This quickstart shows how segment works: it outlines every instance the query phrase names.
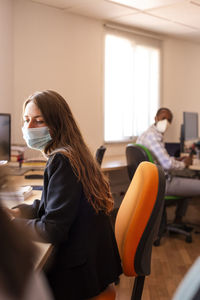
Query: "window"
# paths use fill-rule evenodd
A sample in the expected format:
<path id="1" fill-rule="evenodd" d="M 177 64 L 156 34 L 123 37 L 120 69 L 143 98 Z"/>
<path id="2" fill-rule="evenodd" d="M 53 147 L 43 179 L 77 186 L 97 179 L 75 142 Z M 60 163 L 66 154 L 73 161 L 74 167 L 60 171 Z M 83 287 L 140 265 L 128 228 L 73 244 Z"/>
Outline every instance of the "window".
<path id="1" fill-rule="evenodd" d="M 135 136 L 139 135 L 145 130 L 154 122 L 154 117 L 159 106 L 160 76 L 160 41 L 154 40 L 150 44 L 148 38 L 135 38 L 131 35 L 125 36 L 108 32 L 105 39 L 105 72 L 104 95 L 104 138 L 106 142 L 126 141 L 131 139 Z"/>

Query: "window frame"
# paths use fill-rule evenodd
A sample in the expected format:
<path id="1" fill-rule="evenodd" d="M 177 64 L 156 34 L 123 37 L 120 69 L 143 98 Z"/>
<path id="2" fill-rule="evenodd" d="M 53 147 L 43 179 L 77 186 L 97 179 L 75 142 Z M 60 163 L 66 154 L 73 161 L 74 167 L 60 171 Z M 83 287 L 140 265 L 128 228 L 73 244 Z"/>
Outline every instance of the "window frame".
<path id="1" fill-rule="evenodd" d="M 103 138 L 104 144 L 110 145 L 113 144 L 127 144 L 128 142 L 132 142 L 136 140 L 138 136 L 131 136 L 127 138 L 117 140 L 105 140 L 105 100 L 106 102 L 105 95 L 105 64 L 106 56 L 105 52 L 106 48 L 106 38 L 107 34 L 110 34 L 115 36 L 129 39 L 136 42 L 136 45 L 152 48 L 159 49 L 159 64 L 158 97 L 158 106 L 154 113 L 154 117 L 155 116 L 157 109 L 161 106 L 162 100 L 161 102 L 162 80 L 162 69 L 163 55 L 162 38 L 156 35 L 146 32 L 135 31 L 130 29 L 124 28 L 122 28 L 118 26 L 113 25 L 105 24 L 104 37 L 104 41 L 103 45 L 104 47 L 103 80 Z M 151 125 L 150 123 L 149 126 Z"/>

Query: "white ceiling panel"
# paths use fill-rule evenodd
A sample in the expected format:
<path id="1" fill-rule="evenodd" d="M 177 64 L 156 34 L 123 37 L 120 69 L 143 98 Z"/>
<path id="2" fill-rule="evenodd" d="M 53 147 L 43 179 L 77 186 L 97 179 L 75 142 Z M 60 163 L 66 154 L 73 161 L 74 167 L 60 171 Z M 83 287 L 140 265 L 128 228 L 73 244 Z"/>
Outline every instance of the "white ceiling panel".
<path id="1" fill-rule="evenodd" d="M 195 28 L 200 29 L 200 5 L 198 6 L 188 2 L 186 3 L 182 3 L 176 4 L 170 7 L 157 9 L 154 9 L 150 12 L 155 16 L 166 18 L 173 21 L 190 26 Z"/>
<path id="2" fill-rule="evenodd" d="M 177 3 L 185 2 L 187 0 L 105 0 L 111 2 L 115 2 L 123 4 L 128 6 L 142 10 L 143 10 L 160 7 L 171 5 Z"/>
<path id="3" fill-rule="evenodd" d="M 66 11 L 79 14 L 91 17 L 105 20 L 106 19 L 110 19 L 133 13 L 138 13 L 138 10 L 133 9 L 115 4 L 107 1 L 97 0 L 90 0 L 89 2 L 76 6 L 74 6 L 68 10 Z"/>
<path id="4" fill-rule="evenodd" d="M 177 35 L 177 34 L 181 35 L 188 34 L 195 31 L 196 30 L 186 27 L 184 27 L 178 24 L 171 22 L 169 22 L 163 19 L 157 18 L 147 14 L 142 13 L 135 15 L 131 15 L 123 17 L 117 18 L 117 21 L 124 24 L 129 25 L 136 26 L 144 29 L 153 31 L 166 34 L 172 34 Z"/>
<path id="5" fill-rule="evenodd" d="M 160 34 L 165 34 L 199 42 L 200 40 L 200 0 L 125 0 L 124 4 L 117 4 L 112 1 L 114 0 L 26 0 L 46 5 L 59 8 L 70 13 L 81 15 L 102 20 L 103 21 L 113 21 L 122 25 L 133 26 L 139 28 L 156 32 Z M 123 0 L 115 0 L 119 2 Z M 129 7 L 134 5 L 134 8 Z"/>
<path id="6" fill-rule="evenodd" d="M 34 2 L 50 6 L 59 8 L 63 9 L 72 7 L 73 6 L 80 5 L 78 4 L 83 4 L 88 2 L 88 0 L 32 0 L 30 1 Z"/>

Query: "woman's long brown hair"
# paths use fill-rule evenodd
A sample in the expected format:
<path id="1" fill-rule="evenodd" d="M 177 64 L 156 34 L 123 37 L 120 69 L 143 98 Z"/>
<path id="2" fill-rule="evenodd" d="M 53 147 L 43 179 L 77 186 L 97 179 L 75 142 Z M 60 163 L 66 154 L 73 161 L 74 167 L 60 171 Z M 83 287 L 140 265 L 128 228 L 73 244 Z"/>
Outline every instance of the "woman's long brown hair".
<path id="1" fill-rule="evenodd" d="M 5 294 L 10 296 L 13 299 L 23 299 L 23 295 L 26 289 L 28 282 L 33 274 L 32 274 L 34 267 L 37 252 L 28 235 L 24 228 L 22 228 L 10 221 L 9 217 L 3 208 L 1 202 L 4 199 L 0 199 L 0 239 L 1 243 L 0 250 L 0 286 L 1 290 L 5 291 Z M 5 167 L 1 166 L 0 169 L 0 191 L 2 188 L 3 184 L 5 184 L 7 178 L 6 175 Z"/>
<path id="2" fill-rule="evenodd" d="M 24 231 L 16 225 L 11 222 L 3 209 L 0 204 L 0 238 L 1 242 L 0 251 L 0 277 L 1 287 L 5 290 L 6 294 L 8 294 L 14 298 L 11 299 L 22 299 L 23 294 L 32 274 L 34 265 L 35 252 L 34 251 L 35 249 Z"/>
<path id="3" fill-rule="evenodd" d="M 24 109 L 29 102 L 34 102 L 40 110 L 45 122 L 49 129 L 52 139 L 47 145 L 44 150 L 46 154 L 50 153 L 55 149 L 64 147 L 66 151 L 64 153 L 68 158 L 76 176 L 82 183 L 85 195 L 91 204 L 97 212 L 103 210 L 107 213 L 109 213 L 113 207 L 113 201 L 107 177 L 103 174 L 98 164 L 94 159 L 90 151 L 85 142 L 68 105 L 64 98 L 55 91 L 47 90 L 41 92 L 37 92 L 27 99 L 24 104 Z"/>

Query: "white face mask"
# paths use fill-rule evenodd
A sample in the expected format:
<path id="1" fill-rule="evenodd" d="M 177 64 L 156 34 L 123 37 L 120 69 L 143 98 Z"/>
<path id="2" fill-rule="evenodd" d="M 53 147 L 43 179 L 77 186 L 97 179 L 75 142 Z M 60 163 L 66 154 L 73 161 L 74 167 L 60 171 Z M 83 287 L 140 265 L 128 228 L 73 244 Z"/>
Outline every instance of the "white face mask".
<path id="1" fill-rule="evenodd" d="M 23 134 L 23 138 L 24 138 L 28 146 L 28 147 L 39 150 L 43 150 L 47 143 L 52 139 L 49 133 L 49 131 L 48 127 L 44 126 L 46 127 L 32 128 L 27 128 L 23 127 L 22 130 Z"/>
<path id="2" fill-rule="evenodd" d="M 170 124 L 167 119 L 163 119 L 165 120 L 161 120 L 157 122 L 155 126 L 156 126 L 157 130 L 162 133 L 164 133 L 166 131 Z"/>

